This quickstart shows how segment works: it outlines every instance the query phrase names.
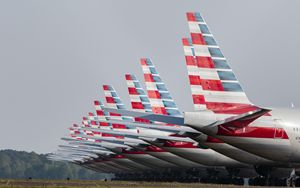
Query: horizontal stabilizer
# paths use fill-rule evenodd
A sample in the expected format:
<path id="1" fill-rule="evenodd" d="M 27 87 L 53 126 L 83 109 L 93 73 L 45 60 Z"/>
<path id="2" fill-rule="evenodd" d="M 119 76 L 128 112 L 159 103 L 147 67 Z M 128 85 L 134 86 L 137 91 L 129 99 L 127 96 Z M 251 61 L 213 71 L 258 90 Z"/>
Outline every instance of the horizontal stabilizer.
<path id="1" fill-rule="evenodd" d="M 180 125 L 184 125 L 184 118 L 182 117 L 176 117 L 172 116 L 155 114 L 142 112 L 138 112 L 129 110 L 117 109 L 104 107 L 106 108 L 103 109 L 109 112 L 120 114 L 124 116 L 128 116 L 140 118 L 150 120 L 155 121 L 172 124 Z"/>
<path id="2" fill-rule="evenodd" d="M 252 111 L 239 115 L 228 118 L 223 121 L 220 122 L 219 120 L 217 123 L 217 125 L 220 125 L 228 127 L 237 128 L 242 128 L 247 126 L 258 118 L 266 114 L 272 110 L 267 109 L 263 109 L 261 108 L 253 111 Z"/>

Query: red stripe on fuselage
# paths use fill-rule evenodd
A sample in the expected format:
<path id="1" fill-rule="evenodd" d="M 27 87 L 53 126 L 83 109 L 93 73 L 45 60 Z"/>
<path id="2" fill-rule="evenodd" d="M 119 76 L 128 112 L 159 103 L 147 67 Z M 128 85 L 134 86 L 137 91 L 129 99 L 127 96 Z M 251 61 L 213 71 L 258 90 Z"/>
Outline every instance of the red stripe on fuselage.
<path id="1" fill-rule="evenodd" d="M 272 138 L 272 139 L 276 137 L 278 139 L 288 139 L 288 135 L 287 134 L 283 128 L 265 127 L 256 127 L 248 126 L 240 129 L 234 130 L 230 128 L 222 126 L 219 126 L 218 129 L 217 135 L 222 136 L 242 137 L 259 138 Z"/>
<path id="2" fill-rule="evenodd" d="M 165 147 L 169 147 L 182 148 L 197 148 L 197 146 L 194 146 L 193 143 L 189 142 L 180 142 L 170 141 L 166 141 L 163 146 Z"/>

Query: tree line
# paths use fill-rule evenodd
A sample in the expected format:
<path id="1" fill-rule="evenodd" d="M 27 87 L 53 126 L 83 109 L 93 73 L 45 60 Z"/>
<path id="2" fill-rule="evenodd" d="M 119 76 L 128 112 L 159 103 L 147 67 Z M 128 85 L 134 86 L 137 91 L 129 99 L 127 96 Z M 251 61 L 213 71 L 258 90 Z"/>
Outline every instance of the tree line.
<path id="1" fill-rule="evenodd" d="M 25 179 L 29 178 L 36 179 L 87 179 L 94 180 L 103 179 L 109 177 L 109 175 L 95 172 L 71 163 L 51 161 L 46 158 L 46 154 L 38 154 L 34 152 L 30 152 L 10 150 L 0 150 L 0 178 L 19 179 Z"/>

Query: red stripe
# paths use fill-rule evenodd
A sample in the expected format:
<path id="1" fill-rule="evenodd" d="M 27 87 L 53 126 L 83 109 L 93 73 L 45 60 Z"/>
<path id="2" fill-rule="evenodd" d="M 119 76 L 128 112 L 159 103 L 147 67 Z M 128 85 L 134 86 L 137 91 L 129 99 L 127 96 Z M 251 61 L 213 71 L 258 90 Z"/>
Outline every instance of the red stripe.
<path id="1" fill-rule="evenodd" d="M 209 136 L 207 136 L 207 138 L 206 142 L 211 143 L 224 143 L 224 142 L 216 138 Z"/>
<path id="2" fill-rule="evenodd" d="M 127 125 L 119 124 L 112 124 L 112 127 L 118 129 L 127 129 L 126 126 Z"/>
<path id="3" fill-rule="evenodd" d="M 106 133 L 102 133 L 102 137 L 113 137 L 113 135 L 111 134 Z"/>
<path id="4" fill-rule="evenodd" d="M 145 83 L 146 82 L 155 82 L 152 75 L 150 74 L 144 74 Z"/>
<path id="5" fill-rule="evenodd" d="M 288 136 L 284 129 L 280 128 L 268 127 L 253 127 L 249 126 L 241 129 L 234 130 L 220 126 L 219 126 L 217 135 L 224 136 L 241 137 L 260 138 L 273 138 L 276 136 L 277 138 L 279 137 L 283 139 L 288 139 Z M 276 134 L 275 133 L 276 130 Z"/>
<path id="6" fill-rule="evenodd" d="M 153 98 L 157 99 L 161 99 L 160 93 L 157 91 L 147 91 L 148 95 L 148 97 L 153 99 Z"/>
<path id="7" fill-rule="evenodd" d="M 167 115 L 167 112 L 165 108 L 163 107 L 152 107 L 152 112 L 156 114 Z"/>
<path id="8" fill-rule="evenodd" d="M 110 112 L 110 116 L 114 116 L 118 117 L 122 116 L 119 114 Z"/>
<path id="9" fill-rule="evenodd" d="M 113 158 L 120 159 L 121 158 L 125 158 L 125 156 L 121 155 L 117 155 L 113 156 Z"/>
<path id="10" fill-rule="evenodd" d="M 202 35 L 203 34 L 197 33 L 191 33 L 192 43 L 195 44 L 202 45 L 206 45 L 205 41 Z"/>
<path id="11" fill-rule="evenodd" d="M 140 64 L 143 65 L 147 65 L 146 60 L 146 58 L 142 58 L 140 61 Z"/>
<path id="12" fill-rule="evenodd" d="M 201 85 L 201 81 L 199 76 L 191 75 L 189 75 L 190 86 L 191 85 Z"/>
<path id="13" fill-rule="evenodd" d="M 100 104 L 100 102 L 98 101 L 94 101 L 94 105 L 99 106 Z"/>
<path id="14" fill-rule="evenodd" d="M 131 75 L 127 74 L 125 76 L 126 80 L 132 80 L 132 79 Z"/>
<path id="15" fill-rule="evenodd" d="M 192 144 L 194 143 L 188 142 L 179 142 L 171 141 L 167 141 L 164 143 L 164 147 L 169 147 L 184 148 L 198 148 Z"/>
<path id="16" fill-rule="evenodd" d="M 211 58 L 212 57 L 208 57 L 196 56 L 196 61 L 198 65 L 198 67 L 203 68 L 215 68 L 213 61 Z"/>
<path id="17" fill-rule="evenodd" d="M 149 123 L 150 123 L 150 121 L 145 119 L 139 118 L 136 117 L 135 120 L 136 122 Z"/>
<path id="18" fill-rule="evenodd" d="M 104 112 L 101 110 L 96 110 L 97 117 L 98 116 L 104 116 Z"/>
<path id="19" fill-rule="evenodd" d="M 106 122 L 100 122 L 100 126 L 108 126 L 110 125 Z"/>
<path id="20" fill-rule="evenodd" d="M 250 111 L 257 110 L 257 107 L 251 105 L 236 103 L 231 103 L 213 102 L 205 102 L 207 109 L 209 109 L 215 112 L 215 113 L 222 114 L 242 114 Z"/>
<path id="21" fill-rule="evenodd" d="M 109 90 L 109 86 L 107 85 L 103 85 L 103 90 Z"/>
<path id="22" fill-rule="evenodd" d="M 186 65 L 198 66 L 197 65 L 197 63 L 194 57 L 192 56 L 185 56 L 186 61 Z"/>
<path id="23" fill-rule="evenodd" d="M 137 88 L 128 87 L 128 91 L 130 95 L 138 95 L 138 93 L 136 89 Z"/>
<path id="24" fill-rule="evenodd" d="M 146 149 L 146 151 L 155 152 L 164 152 L 166 151 L 160 148 L 155 146 L 148 146 Z"/>
<path id="25" fill-rule="evenodd" d="M 196 18 L 194 14 L 192 13 L 186 13 L 187 19 L 189 21 L 196 21 Z"/>
<path id="26" fill-rule="evenodd" d="M 203 95 L 192 95 L 194 105 L 195 104 L 205 104 L 205 99 Z"/>
<path id="27" fill-rule="evenodd" d="M 91 125 L 98 125 L 97 122 L 92 120 L 91 123 Z"/>
<path id="28" fill-rule="evenodd" d="M 114 98 L 112 97 L 107 97 L 109 96 L 105 97 L 107 103 L 115 103 Z"/>
<path id="29" fill-rule="evenodd" d="M 132 108 L 135 109 L 144 109 L 144 107 L 142 103 L 140 102 L 131 102 Z"/>
<path id="30" fill-rule="evenodd" d="M 187 38 L 182 38 L 182 42 L 183 46 L 190 46 L 189 42 Z"/>
<path id="31" fill-rule="evenodd" d="M 202 87 L 204 90 L 217 91 L 224 91 L 224 88 L 223 88 L 221 80 L 205 80 L 201 79 L 201 83 Z"/>

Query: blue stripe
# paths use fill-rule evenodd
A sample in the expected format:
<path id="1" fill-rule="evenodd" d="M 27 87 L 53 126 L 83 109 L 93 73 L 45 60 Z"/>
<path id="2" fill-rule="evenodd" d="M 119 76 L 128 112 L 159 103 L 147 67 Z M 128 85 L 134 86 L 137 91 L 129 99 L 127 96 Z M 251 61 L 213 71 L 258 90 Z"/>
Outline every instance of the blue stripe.
<path id="1" fill-rule="evenodd" d="M 125 107 L 122 103 L 122 105 L 117 105 L 119 104 L 116 105 L 118 109 L 125 109 Z"/>
<path id="2" fill-rule="evenodd" d="M 204 22 L 203 18 L 202 18 L 200 13 L 198 12 L 197 12 L 194 14 L 196 18 L 196 21 L 200 22 Z"/>
<path id="3" fill-rule="evenodd" d="M 135 76 L 136 75 L 130 74 L 132 80 L 135 80 L 133 81 L 137 80 Z"/>
<path id="4" fill-rule="evenodd" d="M 121 98 L 114 98 L 116 97 L 113 98 L 115 103 L 118 104 L 122 104 L 121 100 L 119 99 Z"/>
<path id="5" fill-rule="evenodd" d="M 162 82 L 161 78 L 158 76 L 156 76 L 152 75 L 155 82 Z"/>
<path id="6" fill-rule="evenodd" d="M 166 110 L 168 114 L 168 115 L 177 116 L 177 115 L 181 115 L 181 114 L 178 110 L 170 109 L 166 109 Z"/>
<path id="7" fill-rule="evenodd" d="M 138 94 L 143 95 L 145 95 L 145 93 L 143 89 L 140 89 L 136 88 Z"/>
<path id="8" fill-rule="evenodd" d="M 141 88 L 141 84 L 140 86 L 139 82 L 132 82 L 134 83 L 134 87 L 137 88 Z"/>
<path id="9" fill-rule="evenodd" d="M 219 48 L 208 48 L 210 53 L 212 57 L 224 57 L 222 53 Z"/>
<path id="10" fill-rule="evenodd" d="M 167 107 L 177 108 L 176 104 L 172 101 L 163 101 L 164 106 Z"/>
<path id="11" fill-rule="evenodd" d="M 217 71 L 220 79 L 223 80 L 237 80 L 233 72 L 231 71 Z"/>
<path id="12" fill-rule="evenodd" d="M 151 73 L 154 74 L 158 74 L 155 68 L 153 67 L 149 67 Z"/>
<path id="13" fill-rule="evenodd" d="M 117 93 L 114 91 L 109 92 L 111 93 L 112 97 L 118 97 Z"/>
<path id="14" fill-rule="evenodd" d="M 146 58 L 146 64 L 150 66 L 152 66 L 153 65 L 150 59 L 148 58 Z"/>
<path id="15" fill-rule="evenodd" d="M 206 44 L 209 45 L 213 45 L 217 46 L 217 44 L 213 37 L 209 36 L 203 36 Z"/>
<path id="16" fill-rule="evenodd" d="M 165 86 L 164 84 L 158 84 L 156 85 L 158 90 L 161 91 L 168 91 Z"/>
<path id="17" fill-rule="evenodd" d="M 224 90 L 227 91 L 239 92 L 243 91 L 239 83 L 222 83 Z"/>
<path id="18" fill-rule="evenodd" d="M 162 99 L 172 99 L 169 93 L 161 93 L 159 92 Z"/>
<path id="19" fill-rule="evenodd" d="M 148 98 L 149 97 L 141 96 L 140 97 L 141 101 L 144 102 L 150 102 Z"/>
<path id="20" fill-rule="evenodd" d="M 207 26 L 207 25 L 202 24 L 198 24 L 200 28 L 201 32 L 201 33 L 206 34 L 211 34 Z"/>
<path id="21" fill-rule="evenodd" d="M 150 110 L 151 112 L 152 109 L 150 104 L 146 104 L 142 103 L 144 107 L 145 110 Z"/>
<path id="22" fill-rule="evenodd" d="M 231 69 L 226 61 L 227 60 L 213 60 L 215 67 L 215 68 L 220 69 Z"/>

